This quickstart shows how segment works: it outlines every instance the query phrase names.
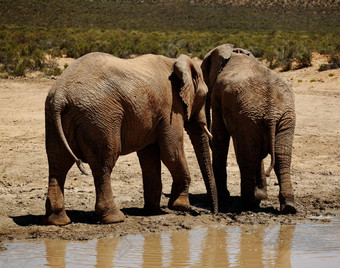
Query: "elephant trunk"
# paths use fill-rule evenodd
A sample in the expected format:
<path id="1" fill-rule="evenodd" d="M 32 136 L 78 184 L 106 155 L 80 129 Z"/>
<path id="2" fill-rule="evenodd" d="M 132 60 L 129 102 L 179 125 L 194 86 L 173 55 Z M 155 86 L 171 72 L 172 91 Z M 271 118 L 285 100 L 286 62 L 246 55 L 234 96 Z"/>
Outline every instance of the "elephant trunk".
<path id="1" fill-rule="evenodd" d="M 211 210 L 213 214 L 218 213 L 218 203 L 217 192 L 214 175 L 213 174 L 209 148 L 209 139 L 207 134 L 204 130 L 199 123 L 190 122 L 186 128 L 194 148 L 197 159 L 201 170 L 207 191 L 211 204 Z"/>

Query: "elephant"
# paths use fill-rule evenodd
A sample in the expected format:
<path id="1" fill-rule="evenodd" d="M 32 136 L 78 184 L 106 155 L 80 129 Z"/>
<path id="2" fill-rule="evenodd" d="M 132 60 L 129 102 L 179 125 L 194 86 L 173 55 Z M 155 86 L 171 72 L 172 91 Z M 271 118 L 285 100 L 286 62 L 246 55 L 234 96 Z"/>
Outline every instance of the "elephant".
<path id="1" fill-rule="evenodd" d="M 236 48 L 230 44 L 223 44 L 211 50 L 204 56 L 201 67 L 205 81 L 208 87 L 208 93 L 206 105 L 207 124 L 210 128 L 213 138 L 211 142 L 213 167 L 216 183 L 219 205 L 227 206 L 230 195 L 227 185 L 227 170 L 226 170 L 228 150 L 231 136 L 233 141 L 236 158 L 240 170 L 241 180 L 241 198 L 243 206 L 249 209 L 257 208 L 262 200 L 268 198 L 266 178 L 274 168 L 280 187 L 279 194 L 280 212 L 284 214 L 296 214 L 296 208 L 290 174 L 291 168 L 291 158 L 296 119 L 293 89 L 278 74 L 264 66 L 247 50 Z M 263 160 L 268 154 L 272 155 L 270 166 L 265 173 Z"/>
<path id="2" fill-rule="evenodd" d="M 49 91 L 45 104 L 45 114 L 46 148 L 49 170 L 49 175 L 45 220 L 46 224 L 63 225 L 71 222 L 65 211 L 64 198 L 64 185 L 67 173 L 74 163 L 85 175 L 84 162 L 89 164 L 94 180 L 96 195 L 95 211 L 101 223 L 115 223 L 124 221 L 125 217 L 114 201 L 110 176 L 113 168 L 119 156 L 137 152 L 142 171 L 144 195 L 144 212 L 155 214 L 160 212 L 160 202 L 162 189 L 161 174 L 161 160 L 170 171 L 173 181 L 168 205 L 170 209 L 182 211 L 190 210 L 188 191 L 191 178 L 186 160 L 183 146 L 184 130 L 188 133 L 195 151 L 211 203 L 211 212 L 216 213 L 218 209 L 216 188 L 212 168 L 209 144 L 209 132 L 206 125 L 205 108 L 205 101 L 208 89 L 204 82 L 201 67 L 186 55 L 181 55 L 176 59 L 168 58 L 164 56 L 148 54 L 131 59 L 121 59 L 109 54 L 94 51 L 81 57 L 68 66 Z"/>

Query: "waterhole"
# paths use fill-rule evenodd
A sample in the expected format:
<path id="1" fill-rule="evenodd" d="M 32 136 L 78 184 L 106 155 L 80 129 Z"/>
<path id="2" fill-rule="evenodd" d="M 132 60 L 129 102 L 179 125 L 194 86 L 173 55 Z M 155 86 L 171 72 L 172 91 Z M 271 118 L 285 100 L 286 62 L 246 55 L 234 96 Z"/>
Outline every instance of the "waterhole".
<path id="1" fill-rule="evenodd" d="M 284 267 L 340 267 L 340 212 L 329 223 L 311 222 L 292 225 L 258 226 L 248 226 L 205 228 L 167 233 L 140 235 L 134 235 L 81 242 L 57 240 L 40 240 L 4 243 L 5 251 L 0 252 L 0 267 L 151 267 Z"/>

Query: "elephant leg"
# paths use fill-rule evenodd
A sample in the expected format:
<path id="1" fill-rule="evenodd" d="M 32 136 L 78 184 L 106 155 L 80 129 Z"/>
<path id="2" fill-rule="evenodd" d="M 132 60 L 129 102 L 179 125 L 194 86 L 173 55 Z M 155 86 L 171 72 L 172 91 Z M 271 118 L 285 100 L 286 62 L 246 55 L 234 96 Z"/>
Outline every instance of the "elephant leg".
<path id="1" fill-rule="evenodd" d="M 67 157 L 67 153 L 65 153 L 63 161 L 56 161 L 57 159 L 62 160 L 58 157 L 53 157 L 49 154 L 49 177 L 47 197 L 45 205 L 46 211 L 45 219 L 44 220 L 46 224 L 59 225 L 65 225 L 70 223 L 70 219 L 67 215 L 65 210 L 64 197 L 64 186 L 66 175 L 68 171 L 74 163 L 70 157 Z"/>
<path id="2" fill-rule="evenodd" d="M 239 163 L 240 170 L 241 176 L 241 195 L 242 203 L 246 209 L 251 209 L 256 208 L 260 205 L 260 200 L 256 198 L 256 180 L 257 164 L 253 162 L 249 161 L 242 161 L 242 163 Z"/>
<path id="3" fill-rule="evenodd" d="M 256 198 L 256 193 L 257 179 L 261 172 L 261 164 L 259 140 L 255 138 L 256 133 L 251 133 L 250 137 L 249 132 L 245 129 L 244 131 L 239 131 L 237 134 L 238 139 L 234 139 L 234 146 L 237 159 L 241 175 L 241 197 L 243 205 L 247 209 L 253 209 L 258 207 L 260 203 L 260 200 Z"/>
<path id="4" fill-rule="evenodd" d="M 276 137 L 275 150 L 275 162 L 274 169 L 279 182 L 280 190 L 279 196 L 280 204 L 280 209 L 281 213 L 286 214 L 292 214 L 296 213 L 296 205 L 294 199 L 293 188 L 292 186 L 290 173 L 291 171 L 291 157 L 292 153 L 293 133 L 295 131 L 289 128 L 285 130 L 278 133 Z"/>
<path id="5" fill-rule="evenodd" d="M 152 144 L 137 152 L 139 159 L 142 171 L 143 178 L 144 198 L 144 209 L 146 213 L 151 214 L 160 214 L 160 204 L 162 188 L 161 175 L 161 169 L 160 150 L 158 144 Z"/>
<path id="6" fill-rule="evenodd" d="M 189 195 L 190 175 L 185 156 L 184 152 L 183 143 L 180 143 L 176 149 L 173 143 L 168 144 L 163 144 L 161 147 L 161 158 L 163 162 L 169 170 L 173 178 L 172 188 L 168 205 L 170 209 L 181 211 L 189 211 L 190 209 Z"/>
<path id="7" fill-rule="evenodd" d="M 216 185 L 218 196 L 218 201 L 221 206 L 226 205 L 229 198 L 230 194 L 227 188 L 227 158 L 229 147 L 230 140 L 230 136 L 225 126 L 222 118 L 220 114 L 214 111 L 213 112 L 213 116 L 212 133 L 213 137 L 212 142 L 212 162 Z"/>
<path id="8" fill-rule="evenodd" d="M 255 199 L 258 200 L 264 200 L 268 198 L 267 189 L 267 185 L 265 172 L 264 167 L 264 163 L 265 162 L 261 161 L 261 166 L 257 169 L 256 178 L 255 195 Z"/>
<path id="9" fill-rule="evenodd" d="M 96 201 L 95 210 L 101 222 L 107 224 L 111 223 L 115 223 L 124 221 L 125 217 L 118 207 L 114 200 L 111 184 L 111 173 L 114 166 L 118 158 L 119 154 L 108 148 L 115 148 L 115 146 L 108 146 L 105 150 L 99 153 L 97 152 L 90 157 L 89 164 L 91 168 L 94 179 L 94 181 L 96 192 Z"/>
<path id="10" fill-rule="evenodd" d="M 60 225 L 65 225 L 70 223 L 70 219 L 67 215 L 65 210 L 64 197 L 64 185 L 67 173 L 74 163 L 74 161 L 66 150 L 59 137 L 53 123 L 46 120 L 46 149 L 48 160 L 49 170 L 49 174 L 48 189 L 47 196 L 45 204 L 46 212 L 44 220 L 45 224 Z"/>

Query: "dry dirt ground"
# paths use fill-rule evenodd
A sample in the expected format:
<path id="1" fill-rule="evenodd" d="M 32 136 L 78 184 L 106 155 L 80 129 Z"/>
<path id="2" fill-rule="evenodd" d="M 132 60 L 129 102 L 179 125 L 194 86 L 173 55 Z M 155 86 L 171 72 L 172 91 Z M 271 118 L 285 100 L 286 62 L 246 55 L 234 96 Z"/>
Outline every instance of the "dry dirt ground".
<path id="1" fill-rule="evenodd" d="M 315 54 L 313 67 L 281 73 L 292 85 L 296 96 L 297 127 L 295 136 L 292 169 L 292 179 L 299 212 L 295 215 L 280 215 L 277 210 L 279 206 L 277 181 L 274 172 L 268 180 L 269 199 L 261 203 L 261 208 L 255 211 L 242 211 L 238 209 L 238 197 L 240 193 L 240 177 L 234 154 L 232 149 L 228 162 L 228 186 L 232 196 L 233 211 L 212 216 L 207 208 L 206 192 L 192 147 L 187 136 L 184 144 L 192 178 L 192 183 L 190 187 L 192 210 L 189 214 L 169 210 L 166 206 L 169 196 L 172 179 L 167 169 L 163 165 L 162 174 L 163 187 L 162 206 L 164 214 L 153 216 L 142 216 L 143 198 L 141 170 L 135 153 L 120 157 L 112 174 L 112 186 L 117 202 L 127 217 L 125 222 L 117 224 L 107 225 L 98 224 L 94 211 L 95 197 L 93 177 L 82 175 L 75 166 L 69 172 L 65 187 L 66 209 L 73 223 L 63 227 L 42 225 L 47 187 L 48 168 L 44 144 L 44 103 L 47 93 L 55 80 L 42 77 L 0 80 L 0 241 L 12 239 L 43 238 L 56 238 L 81 240 L 141 233 L 169 231 L 195 228 L 199 226 L 215 226 L 247 224 L 290 224 L 310 220 L 319 220 L 329 209 L 340 209 L 340 69 L 321 72 L 317 71 L 318 65 L 326 60 Z M 269 164 L 268 158 L 265 165 Z"/>

